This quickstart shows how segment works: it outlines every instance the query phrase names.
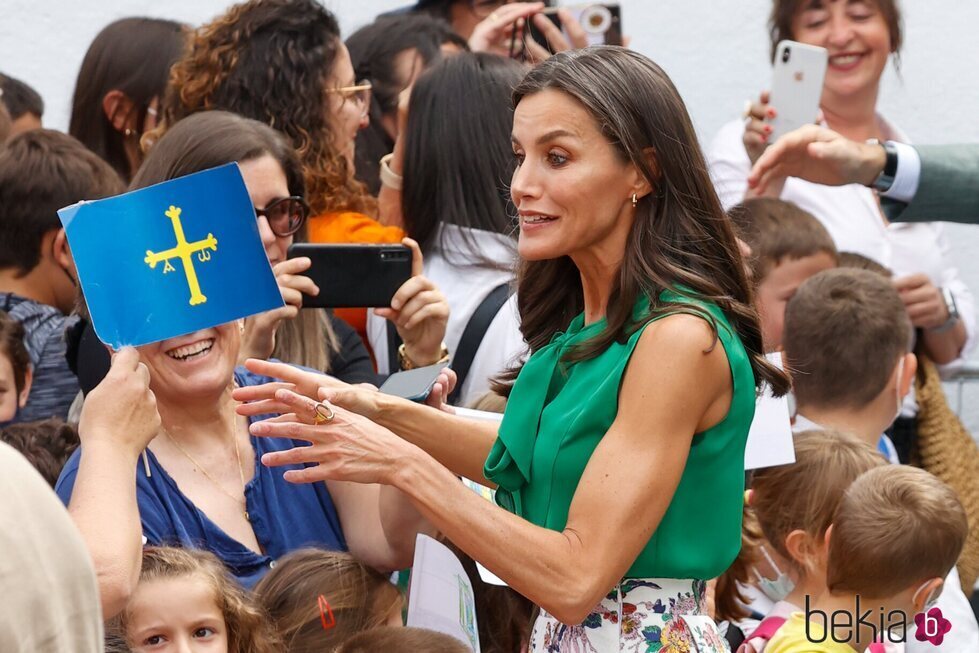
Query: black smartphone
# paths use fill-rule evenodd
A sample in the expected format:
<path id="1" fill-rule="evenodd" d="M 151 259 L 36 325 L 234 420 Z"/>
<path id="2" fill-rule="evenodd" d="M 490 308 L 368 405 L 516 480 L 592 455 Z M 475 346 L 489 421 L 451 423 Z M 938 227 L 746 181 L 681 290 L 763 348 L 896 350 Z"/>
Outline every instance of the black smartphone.
<path id="1" fill-rule="evenodd" d="M 563 8 L 579 23 L 586 34 L 588 45 L 622 45 L 621 6 L 617 3 L 599 3 L 577 2 L 555 6 L 553 2 L 548 2 L 543 12 L 554 24 L 561 28 L 567 39 L 567 32 L 563 27 L 557 12 L 558 8 Z M 527 21 L 529 36 L 550 52 L 554 52 L 544 35 L 536 27 L 532 21 Z"/>
<path id="2" fill-rule="evenodd" d="M 443 362 L 432 365 L 395 373 L 390 376 L 378 390 L 383 393 L 404 398 L 413 401 L 422 401 L 429 395 L 440 373 L 450 363 Z"/>
<path id="3" fill-rule="evenodd" d="M 412 276 L 412 251 L 403 245 L 294 243 L 288 250 L 288 258 L 309 257 L 313 265 L 304 273 L 321 289 L 317 297 L 303 295 L 303 307 L 332 308 L 373 307 L 388 307 L 396 291 Z"/>

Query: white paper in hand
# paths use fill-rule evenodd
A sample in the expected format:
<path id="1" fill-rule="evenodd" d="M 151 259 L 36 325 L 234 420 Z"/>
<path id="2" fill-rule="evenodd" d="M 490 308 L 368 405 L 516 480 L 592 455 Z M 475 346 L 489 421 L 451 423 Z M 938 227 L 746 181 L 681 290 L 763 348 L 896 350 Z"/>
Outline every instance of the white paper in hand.
<path id="1" fill-rule="evenodd" d="M 795 463 L 795 459 L 792 428 L 787 396 L 776 398 L 772 396 L 770 389 L 766 387 L 765 391 L 757 400 L 754 418 L 750 428 L 745 453 L 745 470 Z M 780 353 L 768 354 L 769 360 L 781 368 L 782 364 Z"/>
<path id="2" fill-rule="evenodd" d="M 407 620 L 407 626 L 425 628 L 444 633 L 463 641 L 475 653 L 480 652 L 473 588 L 461 563 L 451 550 L 437 541 L 420 533 L 417 537 L 409 589 Z"/>

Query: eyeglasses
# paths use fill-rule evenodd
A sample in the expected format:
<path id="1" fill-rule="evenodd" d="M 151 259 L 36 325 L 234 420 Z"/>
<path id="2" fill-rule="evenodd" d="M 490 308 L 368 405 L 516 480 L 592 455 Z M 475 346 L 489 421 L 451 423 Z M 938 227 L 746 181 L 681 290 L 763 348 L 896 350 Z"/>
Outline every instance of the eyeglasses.
<path id="1" fill-rule="evenodd" d="M 256 216 L 265 217 L 273 234 L 280 237 L 285 237 L 293 235 L 301 229 L 307 218 L 310 210 L 309 206 L 301 196 L 290 196 L 270 202 L 264 209 L 255 208 Z"/>
<path id="2" fill-rule="evenodd" d="M 364 114 L 368 112 L 370 105 L 372 85 L 370 81 L 366 79 L 361 79 L 356 85 L 329 89 L 326 90 L 327 93 L 337 93 L 342 95 L 344 101 L 353 100 L 359 104 Z"/>

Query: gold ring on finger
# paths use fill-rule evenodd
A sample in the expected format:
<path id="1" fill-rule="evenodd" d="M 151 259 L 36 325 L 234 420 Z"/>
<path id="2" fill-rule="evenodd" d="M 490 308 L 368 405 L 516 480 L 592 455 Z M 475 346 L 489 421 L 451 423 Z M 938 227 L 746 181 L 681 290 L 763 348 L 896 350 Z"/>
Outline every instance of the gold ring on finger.
<path id="1" fill-rule="evenodd" d="M 335 416 L 333 409 L 329 406 L 323 403 L 316 403 L 314 406 L 314 424 L 319 425 L 331 422 Z"/>

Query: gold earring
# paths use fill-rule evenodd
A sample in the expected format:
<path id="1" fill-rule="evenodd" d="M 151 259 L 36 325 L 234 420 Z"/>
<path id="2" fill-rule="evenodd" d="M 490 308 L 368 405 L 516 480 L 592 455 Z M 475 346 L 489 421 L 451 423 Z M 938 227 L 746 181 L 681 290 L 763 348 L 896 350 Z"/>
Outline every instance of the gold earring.
<path id="1" fill-rule="evenodd" d="M 633 208 L 636 208 L 638 204 L 638 200 L 637 195 L 636 193 L 633 193 L 631 199 Z"/>

